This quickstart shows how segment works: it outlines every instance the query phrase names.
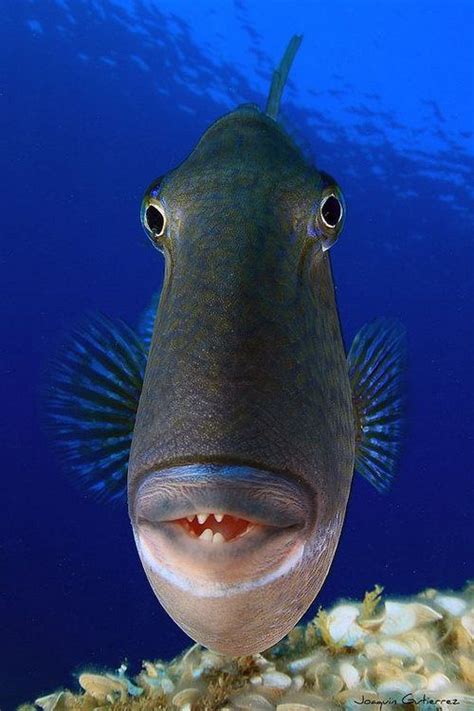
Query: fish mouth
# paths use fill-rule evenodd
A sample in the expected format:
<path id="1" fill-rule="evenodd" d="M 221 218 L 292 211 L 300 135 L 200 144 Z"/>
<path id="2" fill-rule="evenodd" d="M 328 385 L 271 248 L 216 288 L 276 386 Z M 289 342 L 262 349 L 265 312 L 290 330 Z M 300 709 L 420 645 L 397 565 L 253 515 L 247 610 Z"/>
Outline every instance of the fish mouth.
<path id="1" fill-rule="evenodd" d="M 223 595 L 259 585 L 290 569 L 302 555 L 309 531 L 315 525 L 316 511 L 314 496 L 300 480 L 252 466 L 209 464 L 190 464 L 153 471 L 144 478 L 135 491 L 131 507 L 131 514 L 137 546 L 152 583 L 155 575 L 197 595 Z"/>

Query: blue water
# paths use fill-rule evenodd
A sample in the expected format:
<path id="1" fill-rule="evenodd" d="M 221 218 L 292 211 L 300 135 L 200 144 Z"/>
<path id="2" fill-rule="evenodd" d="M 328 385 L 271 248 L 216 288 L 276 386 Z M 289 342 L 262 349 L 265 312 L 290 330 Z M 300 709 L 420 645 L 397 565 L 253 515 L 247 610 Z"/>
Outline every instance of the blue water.
<path id="1" fill-rule="evenodd" d="M 266 2 L 262 0 L 151 2 L 4 0 L 0 3 L 2 206 L 0 280 L 1 287 L 2 467 L 0 533 L 0 709 L 76 682 L 72 674 L 85 667 L 118 667 L 125 657 L 135 671 L 143 658 L 172 657 L 190 642 L 158 605 L 137 556 L 125 506 L 106 506 L 75 486 L 61 469 L 42 426 L 41 383 L 62 338 L 90 311 L 100 311 L 133 324 L 162 280 L 163 264 L 141 231 L 138 215 L 142 192 L 150 181 L 183 160 L 208 124 L 241 101 L 263 104 L 272 71 L 292 33 L 304 30 L 305 36 L 283 104 L 284 125 L 320 167 L 334 175 L 343 187 L 348 208 L 346 227 L 332 254 L 342 324 L 347 345 L 363 323 L 379 315 L 396 316 L 406 324 L 409 340 L 408 425 L 403 458 L 392 492 L 383 498 L 358 476 L 354 483 L 344 531 L 329 577 L 312 611 L 343 596 L 360 596 L 377 582 L 390 594 L 408 594 L 429 586 L 459 588 L 473 573 L 473 257 L 473 54 L 474 4 L 468 0 L 450 2 L 404 1 Z"/>

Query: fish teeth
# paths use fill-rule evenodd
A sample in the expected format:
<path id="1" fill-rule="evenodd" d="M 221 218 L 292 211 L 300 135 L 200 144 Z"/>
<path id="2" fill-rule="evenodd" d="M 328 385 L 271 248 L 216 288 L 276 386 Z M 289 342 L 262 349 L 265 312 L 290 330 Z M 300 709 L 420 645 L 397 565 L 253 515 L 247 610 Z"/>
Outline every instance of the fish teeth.
<path id="1" fill-rule="evenodd" d="M 195 516 L 188 516 L 186 517 L 188 522 L 190 523 L 194 520 Z"/>
<path id="2" fill-rule="evenodd" d="M 224 515 L 222 514 L 214 514 L 215 521 L 216 520 L 218 523 L 222 522 Z"/>
<path id="3" fill-rule="evenodd" d="M 214 536 L 214 535 L 211 529 L 207 528 L 200 534 L 199 539 L 201 540 L 212 541 Z"/>
<path id="4" fill-rule="evenodd" d="M 215 544 L 219 545 L 225 542 L 224 536 L 219 532 L 214 533 L 211 529 L 208 528 L 203 531 L 199 537 L 200 540 L 206 541 Z"/>
<path id="5" fill-rule="evenodd" d="M 199 513 L 198 515 L 197 513 L 197 518 L 200 525 L 204 524 L 204 523 L 208 517 L 208 514 L 204 513 Z M 208 530 L 210 529 L 205 529 Z"/>

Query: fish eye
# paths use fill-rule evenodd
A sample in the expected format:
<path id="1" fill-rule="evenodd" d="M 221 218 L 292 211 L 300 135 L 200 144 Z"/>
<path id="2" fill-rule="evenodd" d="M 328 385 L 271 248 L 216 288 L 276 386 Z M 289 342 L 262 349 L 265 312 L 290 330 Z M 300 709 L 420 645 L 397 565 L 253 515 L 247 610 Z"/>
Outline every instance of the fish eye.
<path id="1" fill-rule="evenodd" d="M 343 227 L 345 216 L 345 205 L 343 196 L 335 180 L 325 173 L 321 173 L 321 196 L 313 211 L 308 230 L 309 235 L 318 239 L 324 252 L 335 243 Z"/>
<path id="2" fill-rule="evenodd" d="M 146 196 L 142 204 L 141 219 L 145 232 L 149 238 L 157 248 L 162 249 L 162 239 L 166 229 L 167 221 L 165 212 L 163 206 L 157 199 Z"/>
<path id="3" fill-rule="evenodd" d="M 322 221 L 327 228 L 334 229 L 342 218 L 343 210 L 341 202 L 336 195 L 331 194 L 323 198 L 320 207 L 320 212 Z"/>
<path id="4" fill-rule="evenodd" d="M 159 206 L 155 204 L 150 204 L 146 209 L 144 219 L 146 229 L 155 236 L 160 236 L 163 234 L 166 224 L 166 218 L 163 209 Z"/>
<path id="5" fill-rule="evenodd" d="M 160 197 L 160 191 L 162 178 L 154 181 L 145 193 L 141 208 L 141 221 L 144 229 L 147 235 L 156 246 L 161 249 L 162 245 L 162 238 L 165 233 L 167 225 L 167 219 L 165 210 Z"/>

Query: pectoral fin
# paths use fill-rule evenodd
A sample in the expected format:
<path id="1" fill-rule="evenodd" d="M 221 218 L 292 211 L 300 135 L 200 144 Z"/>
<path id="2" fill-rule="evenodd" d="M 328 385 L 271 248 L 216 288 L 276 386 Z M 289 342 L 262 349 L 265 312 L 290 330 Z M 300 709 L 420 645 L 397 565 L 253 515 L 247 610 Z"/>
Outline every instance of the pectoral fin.
<path id="1" fill-rule="evenodd" d="M 123 498 L 126 490 L 128 460 L 136 414 L 143 381 L 148 347 L 125 323 L 96 315 L 79 331 L 75 332 L 55 359 L 53 373 L 46 389 L 46 409 L 48 428 L 52 433 L 57 450 L 66 468 L 100 498 L 113 499 Z"/>
<path id="2" fill-rule="evenodd" d="M 55 359 L 45 393 L 47 422 L 60 456 L 66 468 L 100 498 L 112 500 L 124 497 L 126 491 L 128 462 L 132 437 L 159 297 L 157 293 L 142 316 L 136 333 L 123 322 L 98 315 L 93 317 L 80 329 L 74 332 Z"/>
<path id="3" fill-rule="evenodd" d="M 356 436 L 356 450 L 355 469 L 371 483 L 379 492 L 386 492 L 391 484 L 399 459 L 403 420 L 404 389 L 403 385 L 406 360 L 406 337 L 404 327 L 397 321 L 380 319 L 363 327 L 355 337 L 348 356 L 349 375 L 352 389 Z"/>

